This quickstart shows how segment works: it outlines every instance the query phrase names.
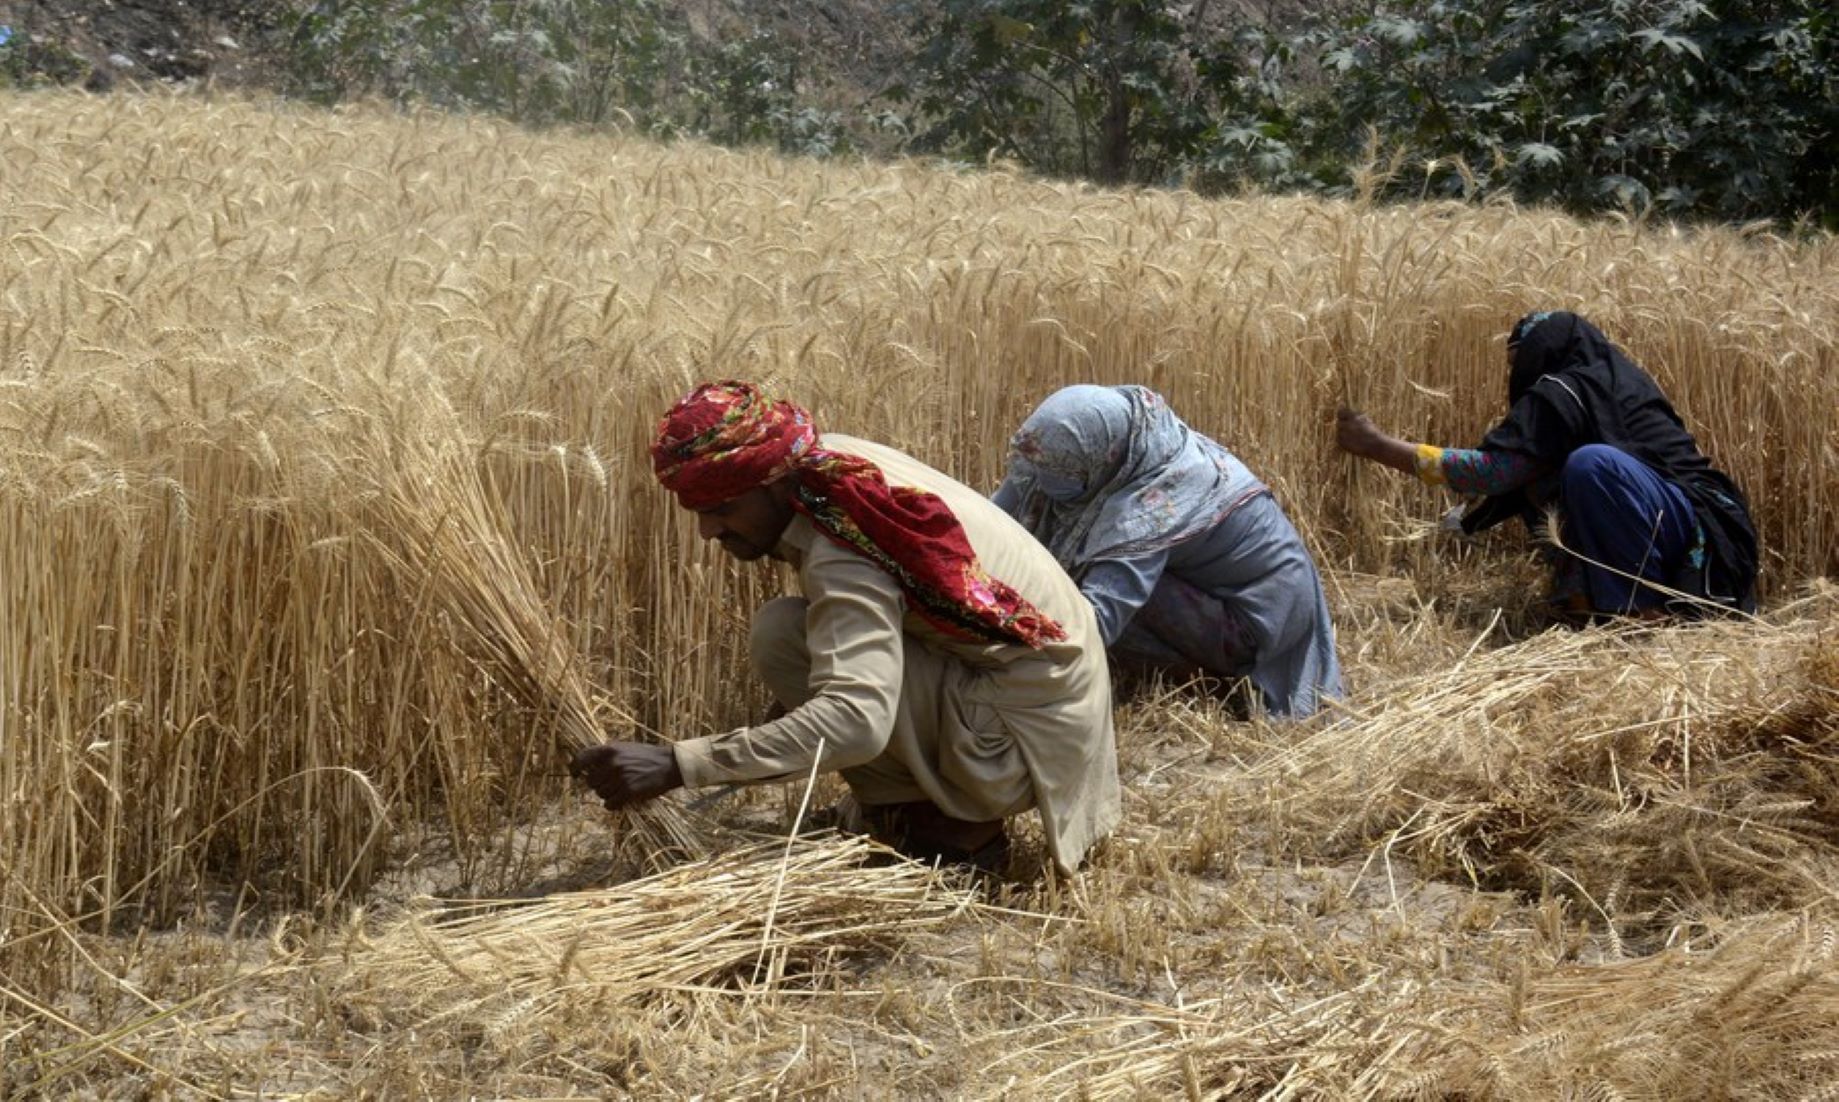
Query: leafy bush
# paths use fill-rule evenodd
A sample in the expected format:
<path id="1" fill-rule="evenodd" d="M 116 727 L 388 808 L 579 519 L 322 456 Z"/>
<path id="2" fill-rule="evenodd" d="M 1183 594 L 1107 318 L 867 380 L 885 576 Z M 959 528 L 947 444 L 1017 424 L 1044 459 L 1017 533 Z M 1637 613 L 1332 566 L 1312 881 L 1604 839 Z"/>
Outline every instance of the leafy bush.
<path id="1" fill-rule="evenodd" d="M 1001 153 L 1045 172 L 1152 181 L 1178 171 L 1204 189 L 1255 183 L 1266 187 L 1346 190 L 1374 137 L 1420 169 L 1391 178 L 1387 193 L 1480 196 L 1499 193 L 1586 210 L 1613 208 L 1730 219 L 1839 212 L 1839 96 L 1834 77 L 1839 16 L 1818 0 L 1391 0 L 1357 11 L 1330 10 L 1298 29 L 1247 28 L 1198 20 L 1205 7 L 1142 0 L 939 0 L 915 20 L 921 47 L 912 84 L 895 90 L 926 117 L 918 139 L 925 147 L 965 157 Z"/>
<path id="2" fill-rule="evenodd" d="M 1300 35 L 1330 78 L 1311 104 L 1310 158 L 1332 176 L 1355 155 L 1370 128 L 1436 167 L 1395 187 L 1468 195 L 1507 192 L 1523 200 L 1550 200 L 1575 209 L 1619 208 L 1740 219 L 1835 208 L 1834 16 L 1813 2 L 1701 2 L 1697 0 L 1410 0 L 1392 1 L 1367 14 Z"/>
<path id="3" fill-rule="evenodd" d="M 941 0 L 937 3 L 908 5 L 919 47 L 910 78 L 887 93 L 896 102 L 916 106 L 926 122 L 915 137 L 915 148 L 978 159 L 1000 154 L 1049 173 L 1088 176 L 1107 182 L 1156 181 L 1187 163 L 1201 147 L 1232 77 L 1233 61 L 1170 4 L 1146 0 L 1092 0 L 1081 4 L 1057 0 Z"/>
<path id="4" fill-rule="evenodd" d="M 730 144 L 771 143 L 789 152 L 831 154 L 851 148 L 842 120 L 801 100 L 801 73 L 808 61 L 767 32 L 702 41 L 693 35 L 678 6 L 658 0 L 488 0 L 319 0 L 298 19 L 286 50 L 289 91 L 326 103 L 363 95 L 499 113 L 526 123 L 606 124 L 621 118 L 659 136 L 691 134 Z"/>
<path id="5" fill-rule="evenodd" d="M 90 69 L 85 61 L 58 42 L 18 31 L 9 26 L 0 26 L 0 87 L 33 87 L 42 85 L 71 83 L 83 77 Z"/>
<path id="6" fill-rule="evenodd" d="M 812 106 L 801 99 L 801 74 L 808 61 L 770 33 L 756 32 L 719 43 L 694 57 L 686 96 L 694 111 L 686 127 L 694 133 L 731 145 L 770 143 L 789 153 L 823 156 L 849 151 L 854 147 L 844 121 L 837 113 Z"/>
<path id="7" fill-rule="evenodd" d="M 617 112 L 648 120 L 656 106 L 670 99 L 672 81 L 685 65 L 686 37 L 657 0 L 626 0 L 612 4 L 578 0 L 545 0 L 535 3 L 452 0 L 320 0 L 299 17 L 287 46 L 288 87 L 291 92 L 327 102 L 363 95 L 379 95 L 398 101 L 419 100 L 450 107 L 500 112 L 524 122 L 606 122 Z"/>

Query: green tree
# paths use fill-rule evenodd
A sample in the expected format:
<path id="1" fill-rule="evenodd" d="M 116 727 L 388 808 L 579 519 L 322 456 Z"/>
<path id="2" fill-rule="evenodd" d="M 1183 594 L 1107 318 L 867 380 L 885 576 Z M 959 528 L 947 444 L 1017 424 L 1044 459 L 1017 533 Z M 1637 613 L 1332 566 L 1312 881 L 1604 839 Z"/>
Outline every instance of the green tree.
<path id="1" fill-rule="evenodd" d="M 606 122 L 619 112 L 659 129 L 672 129 L 667 108 L 681 95 L 679 81 L 688 68 L 690 43 L 675 9 L 657 0 L 316 0 L 297 20 L 286 46 L 288 91 L 327 102 L 365 95 L 501 113 L 524 122 Z"/>
<path id="2" fill-rule="evenodd" d="M 914 140 L 917 148 L 977 159 L 1000 154 L 1047 173 L 1085 176 L 1109 183 L 1162 180 L 1185 165 L 1207 141 L 1232 55 L 1202 29 L 1207 4 L 1179 5 L 1151 0 L 945 0 L 913 7 L 912 30 L 919 45 L 911 79 L 890 89 L 892 99 L 917 107 L 922 119 Z"/>
<path id="3" fill-rule="evenodd" d="M 807 104 L 802 97 L 806 59 L 770 33 L 759 31 L 700 36 L 692 34 L 678 6 L 663 0 L 318 0 L 300 16 L 288 41 L 288 89 L 328 103 L 364 94 L 502 114 L 522 122 L 600 125 L 622 117 L 657 135 L 691 134 L 730 144 L 770 142 L 789 152 L 827 154 L 850 147 L 841 119 Z"/>
<path id="4" fill-rule="evenodd" d="M 1330 76 L 1308 108 L 1309 156 L 1317 165 L 1347 165 L 1372 129 L 1440 169 L 1394 185 L 1466 194 L 1506 191 L 1526 200 L 1551 200 L 1579 210 L 1609 207 L 1735 219 L 1835 211 L 1835 20 L 1825 4 L 1809 0 L 1519 0 L 1388 0 L 1370 13 L 1315 29 L 1298 40 Z"/>
<path id="5" fill-rule="evenodd" d="M 692 107 L 690 130 L 724 144 L 735 145 L 770 143 L 787 153 L 822 156 L 847 152 L 854 146 L 844 120 L 835 112 L 821 109 L 805 101 L 811 61 L 771 33 L 757 31 L 723 40 L 693 59 L 687 97 Z"/>

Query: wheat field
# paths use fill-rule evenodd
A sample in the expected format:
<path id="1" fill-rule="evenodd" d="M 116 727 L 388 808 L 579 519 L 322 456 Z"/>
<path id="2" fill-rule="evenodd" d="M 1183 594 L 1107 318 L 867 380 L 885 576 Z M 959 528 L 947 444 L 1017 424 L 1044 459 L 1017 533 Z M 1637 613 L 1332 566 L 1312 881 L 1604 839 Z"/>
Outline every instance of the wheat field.
<path id="1" fill-rule="evenodd" d="M 32 1098 L 1167 1097 L 1834 1097 L 1839 1067 L 1839 597 L 1821 579 L 1839 572 L 1839 246 L 1832 238 L 1570 218 L 1541 210 L 1103 191 L 987 168 L 807 161 L 606 134 L 537 133 L 486 120 L 196 96 L 0 95 L 0 1096 Z M 595 737 L 685 738 L 757 719 L 766 694 L 744 674 L 747 613 L 785 580 L 709 551 L 650 478 L 643 447 L 661 410 L 697 380 L 755 378 L 810 407 L 821 425 L 890 442 L 984 490 L 996 484 L 1007 434 L 1048 391 L 1073 381 L 1146 382 L 1268 480 L 1323 562 L 1352 693 L 1342 709 L 1304 726 L 1234 721 L 1175 686 L 1133 698 L 1119 717 L 1127 822 L 1081 877 L 981 889 L 790 828 L 837 787 L 792 785 L 612 819 L 562 777 L 568 748 Z M 1584 312 L 1654 373 L 1711 455 L 1750 493 L 1765 545 L 1763 616 L 1749 623 L 1543 633 L 1527 612 L 1539 567 L 1512 535 L 1465 543 L 1436 533 L 1439 495 L 1333 452 L 1332 411 L 1350 402 L 1408 438 L 1471 444 L 1501 411 L 1507 325 L 1539 306 Z"/>

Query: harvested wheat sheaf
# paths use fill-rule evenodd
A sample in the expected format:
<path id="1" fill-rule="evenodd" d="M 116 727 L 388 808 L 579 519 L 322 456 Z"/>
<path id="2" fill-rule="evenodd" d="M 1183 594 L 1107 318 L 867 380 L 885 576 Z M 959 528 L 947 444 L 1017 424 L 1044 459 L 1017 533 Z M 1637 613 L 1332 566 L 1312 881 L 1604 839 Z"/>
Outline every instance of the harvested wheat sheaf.
<path id="1" fill-rule="evenodd" d="M 1027 1024 L 998 1039 L 1009 1054 L 981 1070 L 986 1074 L 1034 1062 L 1030 1097 L 1124 1098 L 1175 1097 L 1489 1098 L 1506 1100 L 1564 1098 L 1830 1098 L 1839 1064 L 1839 966 L 1830 916 L 1759 915 L 1723 931 L 1709 952 L 1678 948 L 1627 962 L 1565 967 L 1537 978 L 1515 976 L 1478 982 L 1379 982 L 1387 973 L 1317 1000 L 1287 1000 L 1274 988 L 1183 1007 L 1142 1007 Z"/>
<path id="2" fill-rule="evenodd" d="M 781 840 L 740 849 L 616 886 L 531 900 L 430 904 L 369 940 L 339 967 L 337 982 L 349 1010 L 400 1022 L 487 1021 L 500 1014 L 536 1015 L 565 1001 L 571 1005 L 625 1003 L 675 992 L 728 984 L 752 995 L 778 988 L 792 975 L 810 979 L 836 957 L 874 947 L 885 949 L 905 933 L 950 919 L 974 906 L 970 894 L 922 864 L 866 864 L 886 851 L 861 837 Z"/>
<path id="3" fill-rule="evenodd" d="M 454 448 L 437 449 L 424 444 L 403 446 L 415 459 L 405 462 L 383 499 L 391 522 L 380 529 L 404 545 L 387 551 L 408 573 L 428 578 L 442 606 L 498 681 L 532 712 L 555 715 L 564 753 L 637 732 L 633 717 L 594 690 L 560 618 L 547 606 L 514 542 L 502 508 L 481 479 L 477 465 Z M 618 813 L 627 849 L 642 863 L 658 863 L 673 857 L 705 855 L 707 846 L 675 803 L 657 801 Z"/>
<path id="4" fill-rule="evenodd" d="M 1564 968 L 1537 979 L 1461 996 L 1410 1025 L 1416 1039 L 1381 1083 L 1400 1094 L 1407 1085 L 1420 1096 L 1577 1097 L 1606 1085 L 1628 1097 L 1831 1098 L 1839 1070 L 1839 968 L 1831 909 L 1821 917 L 1760 915 L 1721 930 L 1715 950 L 1697 953 L 1681 948 L 1615 964 Z"/>
<path id="5" fill-rule="evenodd" d="M 1546 633 L 1372 693 L 1351 706 L 1350 716 L 1253 767 L 1242 782 L 1270 802 L 1263 812 L 1291 839 L 1314 839 L 1321 854 L 1407 857 L 1431 874 L 1463 876 L 1482 887 L 1580 894 L 1610 929 L 1665 929 L 1698 906 L 1769 909 L 1831 899 L 1839 817 L 1839 595 L 1824 587 L 1760 620 L 1709 623 L 1656 631 L 1625 627 Z"/>

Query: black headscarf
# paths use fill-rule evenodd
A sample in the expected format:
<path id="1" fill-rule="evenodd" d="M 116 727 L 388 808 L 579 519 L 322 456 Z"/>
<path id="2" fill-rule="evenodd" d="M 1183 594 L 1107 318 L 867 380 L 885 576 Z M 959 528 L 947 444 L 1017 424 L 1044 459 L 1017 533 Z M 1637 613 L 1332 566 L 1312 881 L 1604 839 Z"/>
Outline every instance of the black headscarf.
<path id="1" fill-rule="evenodd" d="M 1705 563 L 1674 583 L 1676 588 L 1733 608 L 1751 610 L 1757 562 L 1757 540 L 1743 493 L 1728 476 L 1713 468 L 1653 379 L 1617 348 L 1592 324 L 1570 312 L 1538 312 L 1521 319 L 1510 333 L 1509 413 L 1483 440 L 1482 449 L 1523 454 L 1556 475 L 1574 449 L 1591 444 L 1607 444 L 1633 456 L 1680 489 L 1692 503 L 1706 538 Z M 1514 515 L 1528 515 L 1550 498 L 1549 481 L 1488 499 L 1464 515 L 1464 528 L 1474 533 Z"/>

